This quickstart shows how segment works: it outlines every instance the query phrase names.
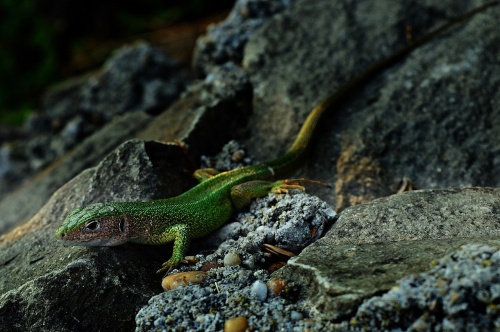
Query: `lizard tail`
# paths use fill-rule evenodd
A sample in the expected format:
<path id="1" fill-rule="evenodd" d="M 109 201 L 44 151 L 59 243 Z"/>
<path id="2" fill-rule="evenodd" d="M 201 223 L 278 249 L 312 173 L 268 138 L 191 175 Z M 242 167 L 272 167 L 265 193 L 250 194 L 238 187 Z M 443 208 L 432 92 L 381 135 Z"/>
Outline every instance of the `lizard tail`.
<path id="1" fill-rule="evenodd" d="M 395 52 L 391 55 L 375 63 L 362 73 L 349 81 L 311 110 L 300 130 L 295 140 L 285 154 L 280 157 L 264 164 L 272 169 L 274 174 L 280 176 L 291 172 L 296 169 L 299 163 L 301 162 L 310 146 L 320 120 L 325 112 L 344 101 L 376 75 L 397 62 L 414 50 L 425 43 L 454 26 L 483 11 L 491 7 L 498 5 L 500 1 L 497 0 L 486 3 L 455 18 L 450 20 L 437 28 Z"/>

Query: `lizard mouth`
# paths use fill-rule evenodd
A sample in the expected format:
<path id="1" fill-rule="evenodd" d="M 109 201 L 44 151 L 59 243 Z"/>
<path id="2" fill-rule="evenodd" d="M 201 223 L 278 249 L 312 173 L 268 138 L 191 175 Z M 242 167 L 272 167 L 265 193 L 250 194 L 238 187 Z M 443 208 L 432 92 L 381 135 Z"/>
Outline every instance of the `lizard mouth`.
<path id="1" fill-rule="evenodd" d="M 58 241 L 71 246 L 114 246 L 122 244 L 125 242 L 124 240 L 119 238 L 115 239 L 111 238 L 98 238 L 90 237 L 86 238 L 78 237 L 77 239 L 73 238 L 67 233 L 57 233 L 56 238 Z"/>
<path id="2" fill-rule="evenodd" d="M 108 240 L 96 239 L 88 239 L 82 240 L 84 239 L 74 240 L 68 240 L 63 238 L 59 238 L 58 240 L 63 243 L 72 246 L 113 246 L 121 244 L 123 242 L 117 243 L 113 240 L 109 239 Z"/>

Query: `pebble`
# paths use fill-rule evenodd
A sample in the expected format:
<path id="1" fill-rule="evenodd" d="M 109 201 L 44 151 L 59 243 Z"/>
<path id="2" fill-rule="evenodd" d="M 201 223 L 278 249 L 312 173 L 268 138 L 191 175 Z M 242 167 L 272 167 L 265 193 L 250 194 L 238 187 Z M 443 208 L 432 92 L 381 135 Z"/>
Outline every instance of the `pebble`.
<path id="1" fill-rule="evenodd" d="M 236 266 L 241 264 L 241 260 L 240 256 L 236 253 L 232 252 L 225 255 L 223 261 L 224 266 Z"/>
<path id="2" fill-rule="evenodd" d="M 244 332 L 248 327 L 248 321 L 246 317 L 240 316 L 242 317 L 238 317 L 226 320 L 224 324 L 224 332 Z"/>
<path id="3" fill-rule="evenodd" d="M 195 319 L 196 322 L 200 324 L 203 324 L 205 321 L 205 316 L 203 315 L 198 315 Z"/>
<path id="4" fill-rule="evenodd" d="M 162 287 L 165 291 L 174 289 L 180 286 L 186 285 L 191 282 L 192 283 L 201 283 L 207 275 L 204 271 L 189 271 L 187 272 L 183 272 L 170 275 L 166 276 L 162 281 Z"/>
<path id="5" fill-rule="evenodd" d="M 284 290 L 285 290 L 288 285 L 288 281 L 284 279 L 280 278 L 273 278 L 268 282 L 267 286 L 269 290 L 271 296 L 277 296 Z"/>
<path id="6" fill-rule="evenodd" d="M 251 294 L 261 301 L 263 301 L 267 298 L 267 294 L 268 292 L 266 284 L 259 280 L 256 280 L 252 285 L 251 290 Z"/>
<path id="7" fill-rule="evenodd" d="M 299 312 L 295 311 L 291 311 L 290 316 L 291 319 L 295 321 L 303 319 L 303 315 Z"/>
<path id="8" fill-rule="evenodd" d="M 165 320 L 164 317 L 160 317 L 154 321 L 154 326 L 157 327 L 161 326 L 165 324 Z"/>

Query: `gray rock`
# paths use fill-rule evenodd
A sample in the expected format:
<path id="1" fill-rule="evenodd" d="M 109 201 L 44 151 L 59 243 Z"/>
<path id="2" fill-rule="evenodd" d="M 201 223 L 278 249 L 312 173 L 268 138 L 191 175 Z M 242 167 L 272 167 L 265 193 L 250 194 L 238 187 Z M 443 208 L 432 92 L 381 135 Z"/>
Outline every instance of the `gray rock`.
<path id="1" fill-rule="evenodd" d="M 305 249 L 298 257 L 292 258 L 284 268 L 277 272 L 277 276 L 303 284 L 303 294 L 319 309 L 325 318 L 338 320 L 347 319 L 356 312 L 358 306 L 365 300 L 375 295 L 387 292 L 400 279 L 406 275 L 426 271 L 432 262 L 463 244 L 471 243 L 500 244 L 497 239 L 500 228 L 498 224 L 500 201 L 500 189 L 486 188 L 464 188 L 444 190 L 416 191 L 375 200 L 373 202 L 348 208 L 341 213 L 338 220 L 326 236 Z M 490 279 L 491 287 L 496 287 L 497 279 Z"/>
<path id="2" fill-rule="evenodd" d="M 201 158 L 201 168 L 214 168 L 219 171 L 225 171 L 245 166 L 257 164 L 253 157 L 247 155 L 246 148 L 236 141 L 232 140 L 222 147 L 222 151 L 213 157 L 203 155 Z"/>
<path id="3" fill-rule="evenodd" d="M 331 245 L 344 244 L 369 243 L 391 241 L 430 239 L 478 237 L 500 237 L 500 231 L 497 218 L 497 213 L 500 206 L 500 189 L 490 188 L 472 187 L 474 188 L 455 188 L 436 190 L 422 190 L 408 192 L 379 199 L 352 209 L 346 209 L 341 215 L 329 234 Z"/>
<path id="4" fill-rule="evenodd" d="M 245 46 L 249 39 L 253 35 L 267 22 L 269 18 L 282 11 L 291 4 L 292 0 L 237 0 L 230 14 L 226 20 L 220 24 L 210 26 L 206 34 L 200 37 L 197 41 L 194 52 L 194 66 L 199 75 L 204 75 L 211 71 L 213 67 L 229 62 L 240 63 L 243 57 L 243 51 Z"/>
<path id="5" fill-rule="evenodd" d="M 230 318 L 244 316 L 248 318 L 249 326 L 262 331 L 275 330 L 291 331 L 295 328 L 300 331 L 307 327 L 320 329 L 325 327 L 324 321 L 320 324 L 303 320 L 291 321 L 290 317 L 293 311 L 300 313 L 305 317 L 309 316 L 311 310 L 303 303 L 297 303 L 290 305 L 285 305 L 286 301 L 281 296 L 271 301 L 262 301 L 254 296 L 251 291 L 251 285 L 255 282 L 264 287 L 268 278 L 263 270 L 254 272 L 237 267 L 230 268 L 216 269 L 208 272 L 208 278 L 201 285 L 195 284 L 178 288 L 152 297 L 147 305 L 138 312 L 136 319 L 136 331 L 172 331 L 177 329 L 190 330 L 223 331 L 224 321 Z"/>
<path id="6" fill-rule="evenodd" d="M 186 84 L 187 74 L 180 66 L 178 62 L 172 59 L 159 49 L 142 41 L 135 44 L 124 46 L 115 52 L 98 73 L 86 76 L 79 80 L 73 80 L 63 84 L 47 93 L 44 102 L 44 112 L 28 122 L 28 127 L 33 130 L 37 128 L 44 128 L 43 123 L 52 124 L 51 132 L 67 123 L 66 119 L 71 119 L 76 115 L 84 116 L 88 122 L 110 121 L 113 116 L 130 111 L 143 111 L 151 113 L 157 113 L 163 110 L 174 101 L 183 90 Z"/>
<path id="7" fill-rule="evenodd" d="M 193 82 L 186 90 L 181 99 L 166 111 L 156 117 L 154 122 L 140 135 L 141 138 L 154 139 L 165 141 L 181 140 L 189 147 L 189 155 L 195 160 L 199 160 L 202 155 L 209 155 L 216 154 L 229 140 L 242 136 L 241 129 L 246 123 L 251 112 L 251 105 L 252 92 L 250 83 L 246 74 L 241 68 L 232 63 L 227 63 L 221 66 L 216 67 L 202 80 Z"/>
<path id="8" fill-rule="evenodd" d="M 350 205 L 386 195 L 396 190 L 394 183 L 406 176 L 420 189 L 462 186 L 499 186 L 498 135 L 500 67 L 493 51 L 500 42 L 497 26 L 499 8 L 490 8 L 420 48 L 358 89 L 355 95 L 334 109 L 322 122 L 321 129 L 307 165 L 298 172 L 298 177 L 312 178 L 337 185 L 335 198 L 322 188 L 312 188 L 313 192 L 340 210 Z M 254 89 L 254 98 L 250 139 L 244 143 L 258 160 L 268 160 L 283 152 L 293 139 L 308 112 L 319 102 L 352 77 L 363 72 L 368 66 L 406 44 L 404 27 L 409 24 L 415 38 L 455 16 L 479 5 L 478 1 L 449 1 L 438 3 L 410 1 L 381 5 L 368 1 L 342 2 L 297 0 L 289 7 L 274 17 L 251 37 L 245 47 L 243 66 L 249 73 Z"/>
<path id="9" fill-rule="evenodd" d="M 252 284 L 250 292 L 252 296 L 261 301 L 264 301 L 267 297 L 267 287 L 265 283 L 259 280 L 257 280 Z"/>

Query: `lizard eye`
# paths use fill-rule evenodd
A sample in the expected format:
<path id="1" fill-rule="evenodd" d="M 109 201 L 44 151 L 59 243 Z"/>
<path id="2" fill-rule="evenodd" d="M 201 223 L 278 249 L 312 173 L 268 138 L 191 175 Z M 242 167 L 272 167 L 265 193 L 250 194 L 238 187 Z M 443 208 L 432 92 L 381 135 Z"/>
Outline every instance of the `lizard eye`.
<path id="1" fill-rule="evenodd" d="M 94 231 L 98 230 L 100 227 L 100 223 L 98 221 L 94 220 L 88 222 L 85 227 L 87 230 Z"/>

